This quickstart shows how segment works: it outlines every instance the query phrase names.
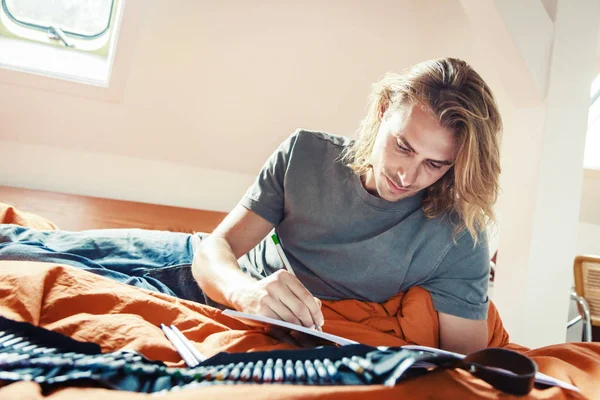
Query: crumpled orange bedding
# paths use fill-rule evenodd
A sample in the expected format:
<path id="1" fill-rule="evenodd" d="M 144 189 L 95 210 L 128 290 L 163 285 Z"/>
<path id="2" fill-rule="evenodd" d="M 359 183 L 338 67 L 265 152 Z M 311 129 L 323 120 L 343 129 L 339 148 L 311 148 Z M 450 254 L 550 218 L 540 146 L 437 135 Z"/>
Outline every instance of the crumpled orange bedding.
<path id="1" fill-rule="evenodd" d="M 221 351 L 242 352 L 292 347 L 278 341 L 257 328 L 250 327 L 234 319 L 222 315 L 219 309 L 132 287 L 75 268 L 51 264 L 19 261 L 0 261 L 0 315 L 13 319 L 29 322 L 64 334 L 79 340 L 99 343 L 105 352 L 131 347 L 152 359 L 157 359 L 183 366 L 181 359 L 160 330 L 159 323 L 174 324 L 208 356 Z M 324 302 L 325 331 L 372 345 L 398 345 L 413 343 L 436 346 L 437 342 L 437 319 L 428 293 L 419 287 L 391 299 L 382 305 L 361 303 L 357 301 Z M 169 394 L 165 398 L 268 398 L 277 397 L 314 398 L 412 398 L 497 398 L 501 394 L 484 382 L 459 371 L 442 371 L 404 382 L 393 388 L 377 386 L 351 387 L 317 387 L 282 385 L 275 386 L 261 385 L 198 388 Z M 579 386 L 587 399 L 600 398 L 600 344 L 563 344 L 524 353 L 533 357 L 541 371 Z M 53 399 L 84 398 L 88 399 L 135 398 L 144 395 L 93 388 L 67 388 L 49 395 Z M 42 398 L 39 388 L 34 383 L 15 383 L 0 389 L 0 398 Z M 489 319 L 491 346 L 508 346 L 508 337 L 493 307 Z M 557 388 L 534 390 L 529 399 L 568 398 L 567 393 Z"/>
<path id="2" fill-rule="evenodd" d="M 53 230 L 58 229 L 55 224 L 42 217 L 32 213 L 25 212 L 5 203 L 0 202 L 0 223 L 5 224 L 13 224 L 27 227 L 38 230 Z"/>
<path id="3" fill-rule="evenodd" d="M 78 340 L 98 343 L 105 352 L 128 348 L 137 350 L 149 358 L 164 361 L 171 365 L 184 366 L 183 361 L 161 332 L 160 323 L 174 324 L 208 357 L 221 351 L 238 352 L 291 348 L 257 328 L 250 327 L 237 320 L 225 316 L 217 309 L 165 295 L 136 288 L 74 268 L 52 264 L 20 261 L 0 261 L 0 315 L 16 320 L 25 321 L 62 333 Z M 392 388 L 380 386 L 305 386 L 283 385 L 242 385 L 205 387 L 170 393 L 160 397 L 167 399 L 251 399 L 284 398 L 307 399 L 339 399 L 348 398 L 371 399 L 401 398 L 420 399 L 517 398 L 499 392 L 486 383 L 462 371 L 438 371 L 431 374 L 403 382 Z M 437 316 L 428 293 L 417 287 L 396 296 L 382 304 L 349 301 L 323 301 L 323 311 L 326 321 L 324 331 L 356 340 L 365 344 L 394 346 L 412 343 L 430 346 L 438 346 Z M 600 343 L 563 344 L 532 350 L 511 343 L 495 308 L 491 305 L 488 319 L 489 345 L 516 349 L 533 358 L 542 372 L 578 386 L 582 390 L 579 395 L 556 388 L 532 391 L 526 399 L 556 399 L 577 398 L 600 399 Z M 44 397 L 36 383 L 20 382 L 0 387 L 0 399 L 95 399 L 100 400 L 149 398 L 150 395 L 87 387 L 75 387 L 60 389 Z"/>

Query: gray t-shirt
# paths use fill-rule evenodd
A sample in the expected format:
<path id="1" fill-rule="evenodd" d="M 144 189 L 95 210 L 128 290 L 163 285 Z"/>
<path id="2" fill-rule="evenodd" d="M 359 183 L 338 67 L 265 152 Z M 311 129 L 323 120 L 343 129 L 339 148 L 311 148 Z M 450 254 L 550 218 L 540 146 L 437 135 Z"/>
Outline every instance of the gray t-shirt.
<path id="1" fill-rule="evenodd" d="M 287 139 L 267 161 L 253 185 L 247 191 L 240 204 L 273 224 L 296 276 L 315 297 L 330 300 L 353 299 L 381 302 L 413 286 L 420 286 L 429 291 L 436 311 L 470 319 L 486 319 L 488 306 L 487 287 L 489 272 L 489 254 L 486 235 L 482 233 L 476 247 L 470 235 L 466 230 L 453 239 L 453 226 L 446 216 L 428 220 L 422 212 L 422 193 L 396 202 L 390 202 L 376 197 L 367 192 L 357 175 L 339 160 L 340 154 L 350 142 L 348 138 L 322 133 L 299 130 Z M 274 245 L 268 237 L 238 261 L 243 270 L 258 278 L 267 276 L 283 267 Z"/>

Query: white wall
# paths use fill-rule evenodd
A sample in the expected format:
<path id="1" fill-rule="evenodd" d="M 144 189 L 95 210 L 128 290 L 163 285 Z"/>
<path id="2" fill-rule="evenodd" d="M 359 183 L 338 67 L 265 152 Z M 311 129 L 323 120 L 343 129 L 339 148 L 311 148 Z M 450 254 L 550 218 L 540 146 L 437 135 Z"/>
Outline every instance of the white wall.
<path id="1" fill-rule="evenodd" d="M 581 196 L 580 211 L 580 221 L 582 222 L 600 225 L 600 170 L 585 170 L 583 173 L 583 184 Z"/>
<path id="2" fill-rule="evenodd" d="M 64 148 L 4 141 L 0 143 L 2 151 L 0 162 L 0 182 L 4 185 L 26 187 L 33 187 L 38 189 L 126 200 L 141 201 L 155 204 L 172 205 L 190 208 L 199 208 L 220 211 L 232 209 L 255 178 L 254 174 L 248 174 L 203 168 L 157 160 L 147 160 L 111 154 L 85 152 Z"/>
<path id="3" fill-rule="evenodd" d="M 254 175 L 268 156 L 284 138 L 300 126 L 352 136 L 362 118 L 371 84 L 388 71 L 398 71 L 420 60 L 450 55 L 467 59 L 488 80 L 504 109 L 509 108 L 495 74 L 495 67 L 474 45 L 465 16 L 455 1 L 377 0 L 260 2 L 238 0 L 212 1 L 127 0 L 122 27 L 138 22 L 140 27 L 119 40 L 119 46 L 126 46 L 127 54 L 117 54 L 110 95 L 93 93 L 79 85 L 57 81 L 50 85 L 38 85 L 40 78 L 12 72 L 0 71 L 0 141 L 45 146 L 47 153 L 57 149 L 76 151 L 69 163 L 78 169 L 92 153 L 104 160 L 103 177 L 89 176 L 85 181 L 71 179 L 76 170 L 52 177 L 31 176 L 0 158 L 0 183 L 78 193 L 98 194 L 97 186 L 123 173 L 127 165 L 113 162 L 111 155 L 155 162 L 164 162 L 166 171 L 177 173 L 176 164 L 198 169 L 198 175 L 215 170 Z M 160 187 L 155 187 L 156 196 L 144 188 L 147 183 L 132 181 L 125 185 L 105 186 L 100 195 L 124 199 L 139 191 L 139 200 L 183 204 L 188 195 L 180 191 L 165 197 Z M 234 187 L 225 195 L 228 199 L 221 208 L 226 211 L 246 188 Z M 43 162 L 22 152 L 19 157 L 41 167 Z M 214 207 L 200 200 L 195 206 L 199 208 Z M 52 157 L 65 156 L 57 151 Z"/>
<path id="4" fill-rule="evenodd" d="M 582 255 L 600 255 L 600 225 L 580 222 L 578 228 L 577 254 Z"/>

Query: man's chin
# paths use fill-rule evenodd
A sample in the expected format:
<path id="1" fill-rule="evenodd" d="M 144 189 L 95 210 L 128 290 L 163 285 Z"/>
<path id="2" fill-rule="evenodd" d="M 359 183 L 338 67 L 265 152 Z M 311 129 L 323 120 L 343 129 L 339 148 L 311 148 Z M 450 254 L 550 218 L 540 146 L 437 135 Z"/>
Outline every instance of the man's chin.
<path id="1" fill-rule="evenodd" d="M 387 187 L 382 187 L 384 188 L 377 187 L 377 197 L 390 202 L 396 202 L 412 196 L 418 191 L 413 190 L 409 190 L 402 193 L 395 193 Z"/>
<path id="2" fill-rule="evenodd" d="M 380 197 L 390 202 L 397 202 L 410 197 L 417 193 L 411 190 L 409 191 L 404 192 L 406 193 L 393 193 L 389 192 L 385 193 L 385 195 Z"/>

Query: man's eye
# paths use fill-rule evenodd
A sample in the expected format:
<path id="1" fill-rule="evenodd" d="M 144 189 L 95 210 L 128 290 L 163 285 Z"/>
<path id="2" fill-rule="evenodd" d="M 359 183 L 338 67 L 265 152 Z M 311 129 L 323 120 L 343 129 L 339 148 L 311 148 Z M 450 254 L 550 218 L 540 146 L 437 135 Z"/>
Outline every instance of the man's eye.
<path id="1" fill-rule="evenodd" d="M 410 152 L 410 150 L 401 144 L 400 143 L 396 143 L 396 147 L 402 152 L 406 153 Z"/>

